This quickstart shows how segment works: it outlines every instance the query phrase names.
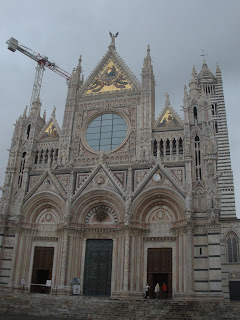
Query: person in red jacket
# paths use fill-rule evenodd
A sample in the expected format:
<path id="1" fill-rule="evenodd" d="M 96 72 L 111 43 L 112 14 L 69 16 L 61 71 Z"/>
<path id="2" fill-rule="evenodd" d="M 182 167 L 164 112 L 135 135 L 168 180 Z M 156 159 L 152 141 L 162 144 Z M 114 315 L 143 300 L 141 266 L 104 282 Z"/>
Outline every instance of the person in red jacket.
<path id="1" fill-rule="evenodd" d="M 164 282 L 162 286 L 163 296 L 163 298 L 167 299 L 167 286 L 165 282 Z"/>

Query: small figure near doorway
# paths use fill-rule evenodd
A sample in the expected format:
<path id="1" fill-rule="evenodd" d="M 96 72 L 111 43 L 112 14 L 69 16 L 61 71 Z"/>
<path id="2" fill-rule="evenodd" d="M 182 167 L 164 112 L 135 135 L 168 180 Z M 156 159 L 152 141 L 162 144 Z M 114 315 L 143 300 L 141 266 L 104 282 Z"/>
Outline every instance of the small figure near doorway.
<path id="1" fill-rule="evenodd" d="M 163 294 L 163 298 L 166 299 L 167 299 L 168 294 L 167 291 L 167 285 L 164 281 L 162 287 Z"/>
<path id="2" fill-rule="evenodd" d="M 145 299 L 149 299 L 149 293 L 150 285 L 149 287 L 148 283 L 146 283 L 145 290 Z"/>
<path id="3" fill-rule="evenodd" d="M 159 294 L 160 290 L 160 287 L 158 282 L 155 287 L 154 291 L 156 295 L 156 299 L 158 299 Z"/>

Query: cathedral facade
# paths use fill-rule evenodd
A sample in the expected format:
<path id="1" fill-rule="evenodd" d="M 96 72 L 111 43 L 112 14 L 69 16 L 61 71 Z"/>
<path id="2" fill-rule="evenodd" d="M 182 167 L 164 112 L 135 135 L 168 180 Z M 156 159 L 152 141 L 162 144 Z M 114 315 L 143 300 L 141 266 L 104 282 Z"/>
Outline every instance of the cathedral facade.
<path id="1" fill-rule="evenodd" d="M 168 298 L 210 298 L 240 299 L 240 221 L 236 218 L 233 182 L 221 72 L 218 65 L 215 74 L 211 73 L 205 61 L 198 75 L 194 66 L 188 89 L 184 87 L 183 108 L 183 119 L 179 116 L 171 105 L 168 93 L 165 104 L 159 116 L 155 118 L 155 82 L 149 46 L 143 64 L 140 82 L 117 53 L 114 34 L 105 55 L 86 81 L 82 79 L 81 58 L 69 82 L 62 128 L 57 123 L 54 110 L 48 121 L 45 114 L 41 115 L 41 101 L 37 99 L 29 111 L 25 110 L 16 123 L 11 145 L 0 207 L 0 285 L 5 290 L 23 288 L 31 292 L 67 294 L 72 291 L 73 282 L 80 283 L 80 294 L 87 296 L 107 296 L 113 298 L 124 298 L 143 299 L 146 282 L 150 287 L 150 296 L 154 296 L 154 286 L 166 282 Z"/>

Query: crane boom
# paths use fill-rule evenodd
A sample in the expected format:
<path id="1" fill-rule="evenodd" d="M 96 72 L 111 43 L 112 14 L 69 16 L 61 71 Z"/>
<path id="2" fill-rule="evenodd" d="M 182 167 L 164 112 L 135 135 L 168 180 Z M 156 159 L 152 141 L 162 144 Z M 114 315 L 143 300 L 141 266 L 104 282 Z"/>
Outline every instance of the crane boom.
<path id="1" fill-rule="evenodd" d="M 48 57 L 44 56 L 42 56 L 38 53 L 18 43 L 18 42 L 19 41 L 12 37 L 6 42 L 8 45 L 8 49 L 13 52 L 17 50 L 22 53 L 24 54 L 38 63 L 36 70 L 35 78 L 33 88 L 31 100 L 30 105 L 30 109 L 31 107 L 33 102 L 39 97 L 41 88 L 43 73 L 45 69 L 44 67 L 46 67 L 59 75 L 63 77 L 67 80 L 67 82 L 70 80 L 71 76 L 68 72 L 59 67 L 53 62 L 49 61 Z"/>

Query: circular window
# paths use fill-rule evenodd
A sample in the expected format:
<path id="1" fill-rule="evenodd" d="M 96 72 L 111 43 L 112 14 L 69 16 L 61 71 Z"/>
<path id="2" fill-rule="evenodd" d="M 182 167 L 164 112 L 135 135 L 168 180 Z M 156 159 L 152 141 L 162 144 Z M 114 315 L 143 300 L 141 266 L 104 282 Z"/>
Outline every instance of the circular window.
<path id="1" fill-rule="evenodd" d="M 124 140 L 126 136 L 127 132 L 127 125 L 125 120 L 120 116 L 116 114 L 112 114 L 103 114 L 94 119 L 89 125 L 86 132 L 86 140 L 89 146 L 93 149 L 97 151 L 110 151 L 117 148 Z"/>

